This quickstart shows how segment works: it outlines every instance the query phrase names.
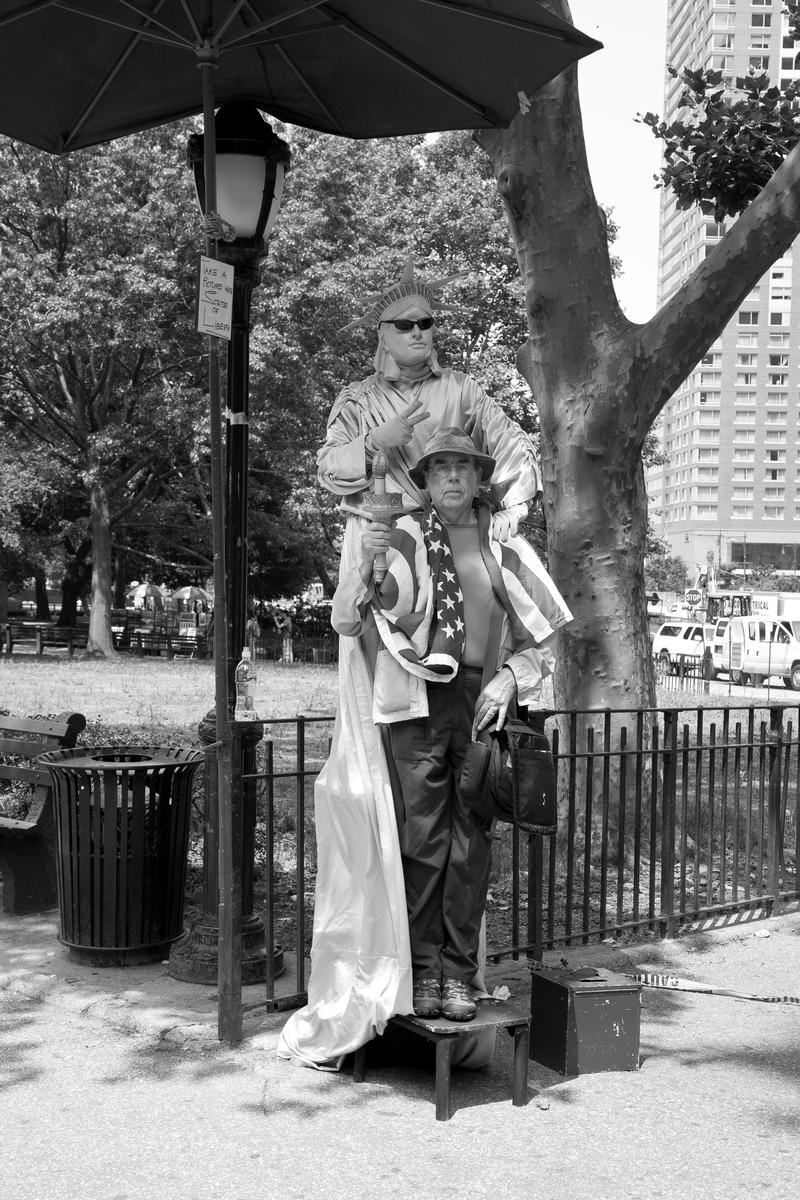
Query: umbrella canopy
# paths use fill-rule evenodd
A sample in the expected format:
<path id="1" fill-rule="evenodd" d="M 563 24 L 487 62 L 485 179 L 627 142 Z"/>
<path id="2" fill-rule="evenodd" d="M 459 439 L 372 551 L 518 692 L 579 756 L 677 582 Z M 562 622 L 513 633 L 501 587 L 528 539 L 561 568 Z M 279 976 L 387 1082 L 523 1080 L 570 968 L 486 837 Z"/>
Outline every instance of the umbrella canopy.
<path id="1" fill-rule="evenodd" d="M 531 94 L 573 62 L 601 45 L 531 0 L 224 0 L 73 0 L 63 5 L 56 0 L 0 0 L 0 132 L 52 152 L 66 152 L 202 111 L 198 62 L 214 60 L 214 102 L 246 100 L 283 121 L 350 137 L 379 137 L 449 129 L 506 126 L 520 110 L 520 97 Z"/>
<path id="2" fill-rule="evenodd" d="M 195 585 L 188 585 L 175 590 L 172 594 L 172 600 L 187 601 L 191 603 L 199 601 L 206 603 L 210 603 L 211 597 L 209 593 L 204 589 Z"/>
<path id="3" fill-rule="evenodd" d="M 133 601 L 135 606 L 145 606 L 148 600 L 152 600 L 154 607 L 160 609 L 164 607 L 164 602 L 166 594 L 162 588 L 150 582 L 144 582 L 133 587 L 128 594 L 128 598 Z"/>

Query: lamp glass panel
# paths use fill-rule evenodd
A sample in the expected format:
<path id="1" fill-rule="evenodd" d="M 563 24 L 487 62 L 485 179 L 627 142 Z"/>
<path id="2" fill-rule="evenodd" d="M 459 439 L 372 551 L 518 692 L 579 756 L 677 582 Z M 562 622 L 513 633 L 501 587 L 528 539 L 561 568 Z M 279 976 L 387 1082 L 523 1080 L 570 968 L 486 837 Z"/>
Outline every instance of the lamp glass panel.
<path id="1" fill-rule="evenodd" d="M 217 154 L 217 208 L 221 217 L 236 228 L 237 237 L 255 237 L 264 197 L 266 164 L 263 158 L 250 155 Z"/>
<path id="2" fill-rule="evenodd" d="M 265 243 L 269 238 L 276 222 L 282 198 L 285 178 L 285 168 L 283 163 L 279 162 L 275 164 L 275 178 L 273 192 L 273 197 L 263 236 Z"/>

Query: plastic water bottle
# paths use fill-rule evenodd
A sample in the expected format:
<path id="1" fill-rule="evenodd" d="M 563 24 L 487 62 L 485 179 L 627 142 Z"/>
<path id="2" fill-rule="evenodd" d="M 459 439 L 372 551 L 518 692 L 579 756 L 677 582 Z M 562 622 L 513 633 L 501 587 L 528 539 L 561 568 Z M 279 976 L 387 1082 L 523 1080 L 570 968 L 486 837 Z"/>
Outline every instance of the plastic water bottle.
<path id="1" fill-rule="evenodd" d="M 242 657 L 235 670 L 235 702 L 234 721 L 255 721 L 259 720 L 254 703 L 255 686 L 257 675 L 252 662 L 249 647 L 244 647 L 242 651 Z"/>

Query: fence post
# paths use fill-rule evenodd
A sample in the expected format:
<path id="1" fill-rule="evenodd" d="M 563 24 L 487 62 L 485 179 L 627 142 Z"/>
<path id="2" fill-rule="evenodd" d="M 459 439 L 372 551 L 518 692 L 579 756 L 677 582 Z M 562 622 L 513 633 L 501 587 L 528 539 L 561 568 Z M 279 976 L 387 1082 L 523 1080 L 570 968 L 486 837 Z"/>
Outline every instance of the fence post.
<path id="1" fill-rule="evenodd" d="M 661 922 L 666 937 L 674 937 L 676 932 L 674 872 L 675 868 L 676 802 L 678 709 L 665 709 L 664 714 L 664 732 L 662 786 L 661 861 L 660 892 Z"/>
<path id="2" fill-rule="evenodd" d="M 770 708 L 768 808 L 767 825 L 767 862 L 768 886 L 773 899 L 773 915 L 777 915 L 780 910 L 780 870 L 782 855 L 782 788 L 781 771 L 783 736 L 783 707 Z"/>
<path id="3" fill-rule="evenodd" d="M 541 962 L 544 950 L 543 913 L 543 845 L 541 836 L 528 835 L 528 883 L 527 936 L 528 945 L 532 947 L 533 961 Z"/>

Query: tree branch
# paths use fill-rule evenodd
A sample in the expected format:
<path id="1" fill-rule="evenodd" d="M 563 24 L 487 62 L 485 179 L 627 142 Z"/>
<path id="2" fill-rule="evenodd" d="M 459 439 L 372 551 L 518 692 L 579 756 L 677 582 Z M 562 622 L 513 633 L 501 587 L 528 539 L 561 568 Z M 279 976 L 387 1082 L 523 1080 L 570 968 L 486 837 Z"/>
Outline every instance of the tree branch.
<path id="1" fill-rule="evenodd" d="M 670 397 L 685 379 L 761 277 L 800 233 L 800 148 L 799 144 L 791 152 L 759 195 L 692 274 L 646 325 L 636 328 L 633 336 L 640 342 L 649 363 L 649 386 L 642 389 L 643 400 L 639 415 L 641 427 L 646 432 Z"/>

